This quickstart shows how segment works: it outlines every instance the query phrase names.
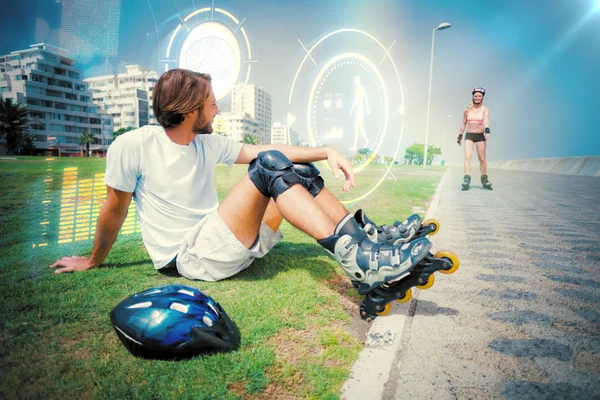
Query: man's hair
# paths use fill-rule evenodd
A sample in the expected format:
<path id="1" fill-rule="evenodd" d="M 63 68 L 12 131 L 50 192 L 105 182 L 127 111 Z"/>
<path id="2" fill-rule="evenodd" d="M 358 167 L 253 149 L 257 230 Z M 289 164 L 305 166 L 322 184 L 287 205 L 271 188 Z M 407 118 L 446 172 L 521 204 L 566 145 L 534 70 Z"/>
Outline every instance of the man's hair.
<path id="1" fill-rule="evenodd" d="M 173 69 L 164 73 L 157 82 L 154 88 L 152 98 L 153 108 L 154 114 L 159 124 L 164 128 L 172 128 L 177 126 L 183 122 L 185 114 L 198 110 L 202 112 L 203 105 L 210 95 L 211 75 L 184 69 Z"/>

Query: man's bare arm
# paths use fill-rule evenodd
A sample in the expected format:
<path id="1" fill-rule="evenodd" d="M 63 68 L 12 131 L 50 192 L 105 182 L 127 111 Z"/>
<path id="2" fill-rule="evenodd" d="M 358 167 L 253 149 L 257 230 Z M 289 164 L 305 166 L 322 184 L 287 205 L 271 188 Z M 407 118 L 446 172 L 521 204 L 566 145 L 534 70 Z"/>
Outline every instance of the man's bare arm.
<path id="1" fill-rule="evenodd" d="M 50 268 L 63 267 L 56 270 L 55 273 L 72 272 L 84 271 L 96 267 L 102 263 L 115 242 L 119 232 L 126 217 L 133 193 L 123 192 L 107 186 L 107 198 L 99 214 L 97 221 L 94 244 L 90 257 L 64 257 L 50 266 Z"/>
<path id="2" fill-rule="evenodd" d="M 326 160 L 328 163 L 336 179 L 338 179 L 340 169 L 344 174 L 346 180 L 341 190 L 346 191 L 355 186 L 354 173 L 351 163 L 336 149 L 325 147 L 303 147 L 279 144 L 275 145 L 254 145 L 244 144 L 235 163 L 238 164 L 247 164 L 257 157 L 260 152 L 271 150 L 277 150 L 284 154 L 289 160 L 295 163 L 305 163 Z"/>
<path id="3" fill-rule="evenodd" d="M 305 163 L 326 160 L 329 156 L 330 149 L 326 147 L 303 147 L 280 144 L 272 145 L 251 145 L 245 144 L 242 148 L 235 164 L 247 164 L 255 158 L 257 157 L 259 152 L 271 150 L 278 150 L 287 156 L 292 162 Z"/>

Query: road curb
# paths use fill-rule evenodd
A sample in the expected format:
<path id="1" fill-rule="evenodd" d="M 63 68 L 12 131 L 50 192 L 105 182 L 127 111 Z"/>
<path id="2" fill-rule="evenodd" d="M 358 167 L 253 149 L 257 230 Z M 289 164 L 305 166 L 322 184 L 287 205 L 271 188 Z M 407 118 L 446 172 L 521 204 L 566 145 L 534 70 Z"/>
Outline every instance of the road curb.
<path id="1" fill-rule="evenodd" d="M 409 310 L 418 297 L 420 291 L 413 287 L 413 299 L 407 304 L 394 303 L 392 311 L 388 316 L 374 320 L 368 333 L 364 349 L 360 352 L 359 357 L 351 369 L 349 378 L 342 387 L 340 398 L 345 400 L 382 399 L 386 385 L 390 378 L 398 354 L 401 350 L 401 339 L 407 319 Z M 437 215 L 444 182 L 448 174 L 447 168 L 438 185 L 430 203 L 424 219 L 435 218 Z"/>

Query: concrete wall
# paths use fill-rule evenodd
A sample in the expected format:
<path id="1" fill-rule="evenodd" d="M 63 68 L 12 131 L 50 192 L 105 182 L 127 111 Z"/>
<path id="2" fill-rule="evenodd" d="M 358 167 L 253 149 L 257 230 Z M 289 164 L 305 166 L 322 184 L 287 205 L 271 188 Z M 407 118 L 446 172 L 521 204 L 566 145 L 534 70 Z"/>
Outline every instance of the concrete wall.
<path id="1" fill-rule="evenodd" d="M 494 168 L 535 172 L 553 173 L 571 175 L 594 176 L 600 176 L 600 156 L 587 156 L 583 157 L 553 158 L 545 158 L 524 160 L 501 161 L 488 163 L 488 168 Z"/>

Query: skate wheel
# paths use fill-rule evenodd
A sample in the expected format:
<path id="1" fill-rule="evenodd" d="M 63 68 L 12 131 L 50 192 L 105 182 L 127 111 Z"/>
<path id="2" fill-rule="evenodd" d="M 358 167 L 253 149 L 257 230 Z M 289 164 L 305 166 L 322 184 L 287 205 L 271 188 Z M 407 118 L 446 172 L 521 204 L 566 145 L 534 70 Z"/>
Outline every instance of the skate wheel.
<path id="1" fill-rule="evenodd" d="M 419 286 L 417 286 L 418 289 L 425 290 L 430 288 L 433 286 L 435 279 L 434 275 L 433 274 L 428 277 L 428 280 L 426 284 Z"/>
<path id="2" fill-rule="evenodd" d="M 395 300 L 396 302 L 401 303 L 405 303 L 411 300 L 412 296 L 412 289 L 408 289 L 405 295 L 402 299 L 399 299 Z"/>
<path id="3" fill-rule="evenodd" d="M 429 235 L 434 235 L 439 232 L 440 225 L 438 221 L 434 219 L 428 219 L 423 222 L 423 226 L 429 227 L 432 229 Z"/>
<path id="4" fill-rule="evenodd" d="M 459 267 L 460 263 L 457 256 L 452 252 L 447 250 L 443 250 L 438 252 L 434 255 L 434 258 L 439 258 L 449 260 L 452 265 L 451 269 L 445 270 L 441 270 L 438 272 L 445 274 L 451 274 L 457 271 Z"/>
<path id="5" fill-rule="evenodd" d="M 375 313 L 379 316 L 383 316 L 388 315 L 391 311 L 391 307 L 392 309 L 391 303 L 387 303 L 382 311 L 378 313 Z"/>

